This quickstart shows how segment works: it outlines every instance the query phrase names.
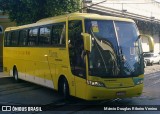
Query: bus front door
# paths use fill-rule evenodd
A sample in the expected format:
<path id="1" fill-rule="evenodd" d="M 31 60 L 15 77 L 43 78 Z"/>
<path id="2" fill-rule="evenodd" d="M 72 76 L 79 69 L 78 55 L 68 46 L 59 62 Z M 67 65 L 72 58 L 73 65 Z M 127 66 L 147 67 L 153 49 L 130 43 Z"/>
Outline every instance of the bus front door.
<path id="1" fill-rule="evenodd" d="M 68 38 L 69 55 L 70 59 L 71 71 L 74 76 L 74 80 L 73 80 L 75 83 L 75 87 L 74 85 L 75 91 L 75 96 L 79 97 L 80 98 L 85 98 L 86 84 L 86 65 L 85 58 L 84 45 L 83 38 L 81 34 L 83 32 L 82 25 L 82 20 L 70 20 L 68 26 L 69 24 L 68 32 L 69 38 L 68 36 L 69 40 Z"/>

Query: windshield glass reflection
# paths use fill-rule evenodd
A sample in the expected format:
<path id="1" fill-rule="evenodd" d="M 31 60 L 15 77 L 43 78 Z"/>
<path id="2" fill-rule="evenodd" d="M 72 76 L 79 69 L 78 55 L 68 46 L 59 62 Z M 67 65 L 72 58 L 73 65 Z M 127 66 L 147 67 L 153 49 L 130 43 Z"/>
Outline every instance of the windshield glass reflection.
<path id="1" fill-rule="evenodd" d="M 95 76 L 106 77 L 123 77 L 137 75 L 136 73 L 137 71 L 140 66 L 141 61 L 139 56 L 141 52 L 140 51 L 140 40 L 136 38 L 138 38 L 138 34 L 135 27 L 133 23 L 119 22 L 110 21 L 102 20 L 86 20 L 86 32 L 92 35 L 92 50 L 90 54 L 88 55 L 89 57 L 89 75 Z M 127 30 L 131 28 L 131 31 Z M 128 32 L 130 34 L 127 36 Z M 141 72 L 138 71 L 140 74 Z M 126 28 L 129 27 L 128 29 Z M 130 33 L 133 32 L 132 34 Z"/>
<path id="2" fill-rule="evenodd" d="M 115 21 L 115 26 L 116 28 L 119 46 L 121 57 L 121 70 L 123 75 L 138 75 L 137 72 L 137 71 L 141 73 L 143 72 L 141 71 L 139 71 L 140 66 L 142 62 L 142 57 L 139 55 L 142 55 L 141 43 L 139 38 L 138 37 L 138 32 L 136 27 L 134 23 L 129 22 L 125 22 Z"/>

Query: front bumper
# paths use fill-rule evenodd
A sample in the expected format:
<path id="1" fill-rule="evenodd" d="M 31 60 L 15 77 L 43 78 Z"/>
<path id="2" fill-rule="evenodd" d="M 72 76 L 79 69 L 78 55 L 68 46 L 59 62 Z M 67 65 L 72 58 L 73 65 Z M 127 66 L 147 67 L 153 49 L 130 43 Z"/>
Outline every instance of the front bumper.
<path id="1" fill-rule="evenodd" d="M 139 84 L 141 85 L 132 86 L 134 87 L 121 88 L 117 88 L 113 89 L 113 88 L 111 89 L 103 87 L 99 87 L 87 86 L 87 90 L 88 88 L 86 95 L 86 100 L 105 100 L 109 99 L 122 98 L 126 98 L 140 96 L 142 94 L 143 88 L 143 84 Z M 120 93 L 122 94 L 119 94 Z"/>

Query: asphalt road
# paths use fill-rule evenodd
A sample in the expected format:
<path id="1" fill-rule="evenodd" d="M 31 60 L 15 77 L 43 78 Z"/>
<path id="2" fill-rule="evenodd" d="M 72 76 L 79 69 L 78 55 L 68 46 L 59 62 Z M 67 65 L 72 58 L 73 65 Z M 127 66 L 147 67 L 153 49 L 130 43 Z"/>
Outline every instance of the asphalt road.
<path id="1" fill-rule="evenodd" d="M 1 105 L 12 106 L 21 106 L 25 107 L 30 106 L 38 106 L 42 108 L 43 109 L 41 110 L 46 109 L 49 111 L 29 112 L 25 112 L 20 111 L 8 112 L 9 111 L 4 112 L 0 112 L 0 114 L 2 113 L 9 114 L 19 113 L 23 113 L 30 114 L 28 113 L 48 114 L 53 113 L 53 111 L 57 113 L 70 113 L 68 114 L 77 113 L 105 113 L 109 114 L 112 113 L 117 113 L 117 111 L 114 111 L 114 107 L 110 107 L 113 108 L 111 111 L 103 111 L 105 106 L 116 106 L 122 105 L 125 106 L 144 106 L 142 105 L 152 106 L 152 105 L 157 107 L 157 105 L 160 110 L 160 65 L 155 65 L 153 66 L 149 66 L 145 68 L 144 90 L 142 95 L 139 97 L 130 98 L 122 99 L 118 99 L 102 101 L 93 101 L 91 102 L 72 97 L 68 100 L 64 100 L 56 91 L 37 85 L 24 81 L 19 82 L 19 83 L 15 82 L 13 78 L 7 76 L 2 73 L 0 73 L 0 103 Z M 122 114 L 127 113 L 131 114 L 138 113 L 142 113 L 140 114 L 147 113 L 154 114 L 160 113 L 160 111 L 153 111 L 149 110 L 151 111 L 118 111 L 118 113 Z"/>

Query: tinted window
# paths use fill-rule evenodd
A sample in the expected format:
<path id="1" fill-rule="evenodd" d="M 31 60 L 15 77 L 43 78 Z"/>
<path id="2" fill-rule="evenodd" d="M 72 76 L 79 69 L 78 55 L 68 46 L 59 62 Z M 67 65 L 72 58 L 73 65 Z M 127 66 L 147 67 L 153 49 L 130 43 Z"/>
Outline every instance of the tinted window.
<path id="1" fill-rule="evenodd" d="M 50 41 L 51 35 L 50 36 L 51 30 L 51 26 L 48 26 L 40 28 L 39 40 L 39 44 L 42 45 L 50 45 Z"/>
<path id="2" fill-rule="evenodd" d="M 19 41 L 19 45 L 23 46 L 27 45 L 27 37 L 28 31 L 26 30 L 20 30 L 19 36 L 20 35 Z"/>
<path id="3" fill-rule="evenodd" d="M 144 54 L 144 57 L 153 57 L 155 55 L 152 53 L 148 53 Z"/>
<path id="4" fill-rule="evenodd" d="M 11 32 L 11 46 L 17 46 L 18 44 L 18 31 L 15 31 Z"/>
<path id="5" fill-rule="evenodd" d="M 73 74 L 82 78 L 85 78 L 86 76 L 86 68 L 85 57 L 84 44 L 82 34 L 81 36 L 82 30 L 82 21 L 78 20 L 76 21 L 69 21 L 69 26 L 68 31 L 69 39 L 68 44 L 69 42 L 69 51 L 70 63 L 72 71 Z"/>
<path id="6" fill-rule="evenodd" d="M 29 30 L 29 34 L 28 45 L 33 46 L 37 44 L 37 40 L 38 36 L 37 38 L 38 34 L 38 28 L 34 28 Z"/>
<path id="7" fill-rule="evenodd" d="M 5 35 L 4 46 L 9 46 L 10 44 L 11 39 L 10 34 L 10 32 L 6 32 Z"/>
<path id="8" fill-rule="evenodd" d="M 66 37 L 65 32 L 65 23 L 61 23 L 53 25 L 52 34 L 52 39 L 51 43 L 54 45 L 65 45 L 65 35 Z"/>

